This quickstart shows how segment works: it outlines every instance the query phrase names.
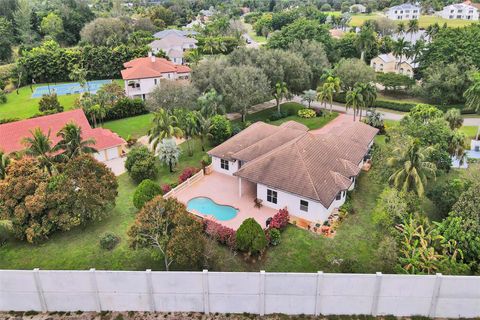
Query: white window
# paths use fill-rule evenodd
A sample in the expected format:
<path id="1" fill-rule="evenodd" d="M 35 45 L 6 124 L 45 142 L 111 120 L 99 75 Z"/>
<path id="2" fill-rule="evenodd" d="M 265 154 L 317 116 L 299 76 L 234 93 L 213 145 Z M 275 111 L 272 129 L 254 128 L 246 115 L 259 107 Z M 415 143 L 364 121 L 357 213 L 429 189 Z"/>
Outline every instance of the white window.
<path id="1" fill-rule="evenodd" d="M 229 169 L 229 161 L 224 159 L 221 159 L 221 168 L 228 171 Z"/>
<path id="2" fill-rule="evenodd" d="M 354 177 L 353 175 L 351 178 L 352 183 L 355 183 L 356 179 L 355 175 Z"/>
<path id="3" fill-rule="evenodd" d="M 336 199 L 336 200 L 340 200 L 344 197 L 345 193 L 345 191 L 341 191 L 337 194 Z"/>
<path id="4" fill-rule="evenodd" d="M 309 202 L 304 200 L 300 200 L 300 210 L 303 211 L 308 212 L 308 208 Z"/>
<path id="5" fill-rule="evenodd" d="M 277 204 L 277 199 L 278 195 L 277 192 L 270 189 L 267 189 L 267 201 L 272 203 Z"/>

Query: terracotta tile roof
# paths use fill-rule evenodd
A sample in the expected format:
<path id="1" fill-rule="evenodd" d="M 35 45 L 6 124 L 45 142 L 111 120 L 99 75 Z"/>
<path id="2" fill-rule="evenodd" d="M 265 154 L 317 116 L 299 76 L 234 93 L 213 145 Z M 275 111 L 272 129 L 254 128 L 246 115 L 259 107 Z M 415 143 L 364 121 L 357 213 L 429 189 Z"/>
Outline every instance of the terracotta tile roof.
<path id="1" fill-rule="evenodd" d="M 260 183 L 270 187 L 291 193 L 320 202 L 328 209 L 338 193 L 349 188 L 352 182 L 350 178 L 357 175 L 360 171 L 360 164 L 378 130 L 362 123 L 353 122 L 333 130 L 326 134 L 316 135 L 307 132 L 306 127 L 298 123 L 289 122 L 277 127 L 261 122 L 257 122 L 235 136 L 210 151 L 210 155 L 230 160 L 240 160 L 246 162 L 234 175 L 256 183 Z"/>
<path id="2" fill-rule="evenodd" d="M 46 135 L 50 131 L 50 135 L 53 145 L 57 143 L 59 139 L 56 135 L 59 130 L 68 123 L 73 122 L 77 124 L 82 130 L 83 139 L 93 138 L 96 140 L 95 149 L 101 150 L 125 144 L 126 142 L 117 135 L 109 130 L 101 128 L 92 129 L 84 113 L 80 108 L 75 110 L 68 111 L 51 115 L 4 124 L 0 125 L 0 149 L 8 153 L 24 150 L 25 146 L 22 142 L 23 138 L 28 137 L 35 128 L 40 128 Z"/>
<path id="3" fill-rule="evenodd" d="M 160 77 L 164 73 L 184 73 L 192 71 L 189 67 L 185 66 L 176 65 L 168 60 L 163 58 L 153 57 L 141 57 L 143 58 L 138 58 L 125 63 L 124 64 L 125 69 L 121 71 L 122 77 L 125 80 L 140 79 L 145 78 Z"/>

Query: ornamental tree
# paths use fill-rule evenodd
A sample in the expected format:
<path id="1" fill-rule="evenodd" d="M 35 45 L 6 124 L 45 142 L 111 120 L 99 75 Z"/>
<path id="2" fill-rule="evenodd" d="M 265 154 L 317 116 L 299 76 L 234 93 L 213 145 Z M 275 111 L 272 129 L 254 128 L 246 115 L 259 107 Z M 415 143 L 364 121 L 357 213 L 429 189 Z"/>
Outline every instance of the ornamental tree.
<path id="1" fill-rule="evenodd" d="M 133 196 L 133 204 L 137 209 L 141 209 L 144 205 L 146 203 L 151 200 L 158 195 L 162 194 L 162 190 L 160 185 L 149 179 L 145 179 L 137 187 Z"/>
<path id="2" fill-rule="evenodd" d="M 250 254 L 259 254 L 264 250 L 268 243 L 264 232 L 261 226 L 256 222 L 254 218 L 245 219 L 237 231 L 236 236 L 236 240 L 237 248 L 241 251 L 247 252 Z"/>

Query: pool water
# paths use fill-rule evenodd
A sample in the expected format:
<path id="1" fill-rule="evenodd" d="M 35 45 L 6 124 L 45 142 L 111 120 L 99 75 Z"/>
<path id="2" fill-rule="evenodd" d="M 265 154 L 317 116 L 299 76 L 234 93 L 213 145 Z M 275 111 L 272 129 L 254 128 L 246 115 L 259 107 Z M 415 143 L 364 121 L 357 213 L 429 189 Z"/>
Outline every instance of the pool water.
<path id="1" fill-rule="evenodd" d="M 203 197 L 198 197 L 192 199 L 188 201 L 187 206 L 187 210 L 193 210 L 204 215 L 209 215 L 214 216 L 217 220 L 221 221 L 225 221 L 233 219 L 238 214 L 238 210 L 230 206 L 226 205 L 219 205 L 209 198 Z"/>

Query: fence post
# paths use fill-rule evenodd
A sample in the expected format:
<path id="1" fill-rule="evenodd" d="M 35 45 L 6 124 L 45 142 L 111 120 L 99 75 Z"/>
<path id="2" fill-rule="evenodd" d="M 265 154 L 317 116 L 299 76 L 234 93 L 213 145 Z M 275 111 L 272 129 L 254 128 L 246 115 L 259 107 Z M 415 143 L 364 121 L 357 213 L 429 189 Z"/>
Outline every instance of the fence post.
<path id="1" fill-rule="evenodd" d="M 260 316 L 264 316 L 265 314 L 265 281 L 266 275 L 264 270 L 262 270 L 260 271 L 259 286 L 259 314 Z"/>
<path id="2" fill-rule="evenodd" d="M 42 286 L 41 281 L 39 274 L 39 268 L 35 268 L 33 271 L 33 273 L 35 285 L 37 292 L 41 308 L 41 311 L 44 313 L 48 311 L 48 310 Z"/>
<path id="3" fill-rule="evenodd" d="M 429 313 L 428 317 L 433 318 L 436 316 L 436 312 L 438 301 L 442 280 L 442 274 L 440 273 L 436 273 L 436 276 L 433 290 L 432 295 Z"/>
<path id="4" fill-rule="evenodd" d="M 321 292 L 323 284 L 323 280 L 324 276 L 323 271 L 318 271 L 320 272 L 317 272 L 316 282 L 316 286 L 315 301 L 314 315 L 317 316 L 321 314 Z"/>
<path id="5" fill-rule="evenodd" d="M 380 272 L 376 272 L 375 284 L 374 289 L 373 298 L 372 302 L 371 315 L 376 316 L 377 316 L 378 310 L 378 306 L 380 293 L 382 278 L 382 273 Z"/>
<path id="6" fill-rule="evenodd" d="M 98 289 L 97 281 L 96 276 L 96 272 L 95 268 L 92 268 L 89 270 L 90 274 L 90 278 L 92 289 L 94 296 L 96 306 L 96 310 L 97 312 L 101 312 L 102 310 L 100 297 Z"/>
<path id="7" fill-rule="evenodd" d="M 210 313 L 209 296 L 208 274 L 208 270 L 203 270 L 202 276 L 203 288 L 203 294 L 204 312 L 205 314 L 209 314 Z"/>
<path id="8" fill-rule="evenodd" d="M 147 287 L 149 299 L 150 310 L 151 312 L 155 312 L 156 310 L 155 301 L 153 293 L 152 275 L 151 270 L 151 269 L 147 269 L 146 272 Z"/>

